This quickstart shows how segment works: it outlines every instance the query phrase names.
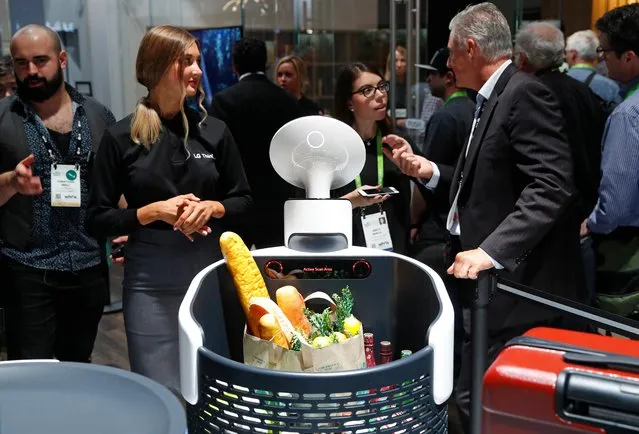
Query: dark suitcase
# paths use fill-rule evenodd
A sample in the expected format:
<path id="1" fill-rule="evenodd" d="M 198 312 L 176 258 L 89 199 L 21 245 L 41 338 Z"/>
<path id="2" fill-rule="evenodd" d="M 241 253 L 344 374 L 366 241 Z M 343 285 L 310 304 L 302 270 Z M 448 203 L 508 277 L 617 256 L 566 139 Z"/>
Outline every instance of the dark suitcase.
<path id="1" fill-rule="evenodd" d="M 639 342 L 623 338 L 603 336 L 592 333 L 582 333 L 550 328 L 536 328 L 513 340 L 502 351 L 486 372 L 487 307 L 494 292 L 501 291 L 538 303 L 589 322 L 594 326 L 629 337 L 639 338 L 638 322 L 511 282 L 498 280 L 493 273 L 480 277 L 472 313 L 473 366 L 471 396 L 471 434 L 531 434 L 535 433 L 554 434 L 590 432 L 612 434 L 639 433 Z"/>
<path id="2" fill-rule="evenodd" d="M 603 432 L 608 433 L 639 432 L 639 342 L 626 339 L 547 328 L 535 328 L 508 343 L 484 375 L 482 432 L 493 434 L 510 434 Z"/>

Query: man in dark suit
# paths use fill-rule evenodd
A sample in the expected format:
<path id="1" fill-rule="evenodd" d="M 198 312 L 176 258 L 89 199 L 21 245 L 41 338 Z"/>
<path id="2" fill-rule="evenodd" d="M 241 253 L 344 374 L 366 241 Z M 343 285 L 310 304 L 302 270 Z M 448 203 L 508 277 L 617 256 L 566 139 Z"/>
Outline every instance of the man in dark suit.
<path id="1" fill-rule="evenodd" d="M 468 145 L 462 154 L 451 180 L 441 176 L 436 188 L 451 188 L 449 197 L 452 205 L 447 222 L 448 229 L 456 238 L 459 250 L 448 272 L 459 279 L 476 279 L 481 271 L 497 267 L 501 277 L 573 299 L 579 298 L 583 274 L 579 246 L 579 219 L 576 211 L 572 158 L 558 102 L 549 89 L 533 76 L 518 70 L 511 62 L 512 50 L 511 32 L 504 16 L 493 3 L 482 3 L 467 8 L 452 19 L 448 46 L 451 51 L 449 65 L 455 73 L 458 86 L 478 90 L 477 107 Z M 489 305 L 489 363 L 493 360 L 506 342 L 534 325 L 555 323 L 557 314 L 498 293 Z M 468 432 L 471 360 L 469 310 L 464 310 L 464 318 L 467 340 L 464 344 L 461 373 L 457 386 L 457 400 L 463 424 Z M 409 147 L 395 145 L 391 156 L 408 175 L 431 179 L 436 164 L 413 154 Z M 472 295 L 472 285 L 468 285 L 467 293 Z"/>
<path id="2" fill-rule="evenodd" d="M 564 59 L 564 36 L 560 29 L 548 22 L 535 22 L 529 24 L 517 33 L 515 41 L 515 64 L 519 69 L 535 75 L 552 91 L 560 105 L 560 109 L 565 122 L 565 130 L 574 161 L 575 182 L 579 195 L 582 218 L 587 218 L 597 202 L 601 159 L 601 141 L 607 116 L 595 94 L 584 84 L 568 75 L 561 73 L 558 69 Z"/>
<path id="3" fill-rule="evenodd" d="M 259 248 L 284 245 L 284 218 L 283 207 L 286 200 L 299 193 L 276 173 L 270 161 L 269 152 L 271 139 L 283 125 L 301 116 L 300 109 L 294 97 L 270 81 L 265 74 L 267 59 L 266 44 L 260 40 L 246 38 L 237 42 L 233 51 L 234 70 L 239 77 L 238 83 L 217 93 L 212 100 L 211 115 L 223 120 L 228 126 L 238 146 L 254 200 L 254 207 L 248 221 L 237 222 L 239 231 L 248 245 L 254 244 Z"/>
<path id="4" fill-rule="evenodd" d="M 588 86 L 569 75 L 561 73 L 558 69 L 564 59 L 564 36 L 560 29 L 550 23 L 544 22 L 535 22 L 529 24 L 518 32 L 515 41 L 515 64 L 523 71 L 534 74 L 553 92 L 560 104 L 560 108 L 565 122 L 565 131 L 573 155 L 575 184 L 579 194 L 579 211 L 581 220 L 587 219 L 597 202 L 600 177 L 601 155 L 601 143 L 607 116 L 599 99 Z M 586 236 L 581 240 L 582 256 L 585 264 L 586 282 L 588 286 L 590 300 L 595 298 L 595 282 L 596 260 L 590 237 Z"/>

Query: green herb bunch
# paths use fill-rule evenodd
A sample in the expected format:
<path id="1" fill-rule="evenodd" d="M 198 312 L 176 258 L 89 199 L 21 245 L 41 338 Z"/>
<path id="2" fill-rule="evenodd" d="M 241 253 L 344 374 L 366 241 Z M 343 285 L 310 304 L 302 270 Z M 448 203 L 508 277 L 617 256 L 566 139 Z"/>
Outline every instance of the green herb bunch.
<path id="1" fill-rule="evenodd" d="M 361 323 L 352 315 L 353 303 L 353 297 L 349 287 L 342 288 L 341 294 L 332 294 L 336 307 L 334 315 L 329 307 L 320 313 L 316 313 L 306 308 L 304 312 L 311 325 L 311 331 L 309 339 L 314 347 L 320 348 L 333 343 L 340 342 L 355 335 L 361 331 Z"/>

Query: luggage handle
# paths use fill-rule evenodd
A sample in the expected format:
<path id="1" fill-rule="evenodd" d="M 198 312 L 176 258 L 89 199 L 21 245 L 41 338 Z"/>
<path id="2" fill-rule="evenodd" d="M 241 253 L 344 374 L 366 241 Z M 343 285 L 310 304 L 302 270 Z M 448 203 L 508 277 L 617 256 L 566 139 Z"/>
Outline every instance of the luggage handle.
<path id="1" fill-rule="evenodd" d="M 639 374 L 639 359 L 631 357 L 613 354 L 605 353 L 592 354 L 574 353 L 566 352 L 563 358 L 565 362 L 574 364 L 611 369 Z"/>
<path id="2" fill-rule="evenodd" d="M 573 317 L 584 319 L 606 330 L 628 337 L 639 338 L 639 322 L 617 315 L 577 302 L 503 279 L 498 279 L 495 270 L 490 270 L 479 274 L 471 315 L 472 353 L 473 366 L 471 372 L 470 423 L 471 434 L 482 434 L 482 401 L 483 379 L 487 367 L 488 307 L 493 296 L 497 290 L 540 304 Z"/>
<path id="3" fill-rule="evenodd" d="M 565 420 L 604 429 L 607 434 L 639 433 L 639 382 L 611 378 L 602 374 L 564 370 L 558 375 L 556 390 L 556 414 Z"/>

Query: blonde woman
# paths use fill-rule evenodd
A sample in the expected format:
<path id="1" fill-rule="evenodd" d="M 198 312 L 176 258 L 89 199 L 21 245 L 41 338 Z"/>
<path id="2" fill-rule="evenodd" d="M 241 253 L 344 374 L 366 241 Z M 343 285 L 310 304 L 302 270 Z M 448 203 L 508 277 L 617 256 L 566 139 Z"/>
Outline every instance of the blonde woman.
<path id="1" fill-rule="evenodd" d="M 397 46 L 395 50 L 395 59 L 396 89 L 391 90 L 395 92 L 396 104 L 396 108 L 399 110 L 405 110 L 407 106 L 406 101 L 406 92 L 407 52 L 406 48 L 402 46 Z M 384 78 L 389 81 L 391 80 L 391 56 L 389 52 L 386 64 L 385 76 Z"/>
<path id="2" fill-rule="evenodd" d="M 299 56 L 285 56 L 277 63 L 276 70 L 276 82 L 282 88 L 293 95 L 296 99 L 304 116 L 317 115 L 325 114 L 318 104 L 304 96 L 304 91 L 308 85 L 307 70 L 305 63 Z"/>
<path id="3" fill-rule="evenodd" d="M 402 130 L 405 126 L 405 119 L 407 116 L 407 111 L 408 103 L 414 106 L 417 95 L 420 94 L 420 102 L 428 98 L 432 98 L 427 83 L 422 82 L 414 84 L 411 88 L 411 101 L 406 100 L 408 84 L 406 80 L 407 76 L 407 51 L 405 47 L 398 45 L 395 50 L 395 63 L 396 85 L 395 89 L 390 90 L 395 93 L 397 126 Z M 391 56 L 389 52 L 386 64 L 385 79 L 391 81 Z M 432 110 L 434 111 L 441 104 L 436 104 Z M 420 113 L 415 113 L 415 117 L 420 117 Z"/>
<path id="4" fill-rule="evenodd" d="M 137 104 L 134 113 L 107 130 L 98 150 L 93 175 L 93 189 L 90 196 L 88 226 L 93 233 L 105 236 L 129 234 L 124 255 L 123 307 L 131 370 L 149 377 L 177 392 L 179 387 L 178 344 L 178 309 L 189 284 L 197 272 L 221 257 L 218 241 L 226 220 L 230 220 L 245 212 L 250 204 L 250 193 L 239 154 L 233 139 L 224 123 L 208 116 L 201 104 L 204 96 L 200 83 L 200 51 L 196 39 L 186 31 L 170 26 L 158 26 L 147 32 L 140 45 L 136 62 L 137 81 L 148 89 L 148 95 Z M 185 97 L 197 97 L 200 102 L 199 110 L 193 110 L 185 104 Z M 126 200 L 128 209 L 118 208 L 118 202 L 122 194 Z"/>

